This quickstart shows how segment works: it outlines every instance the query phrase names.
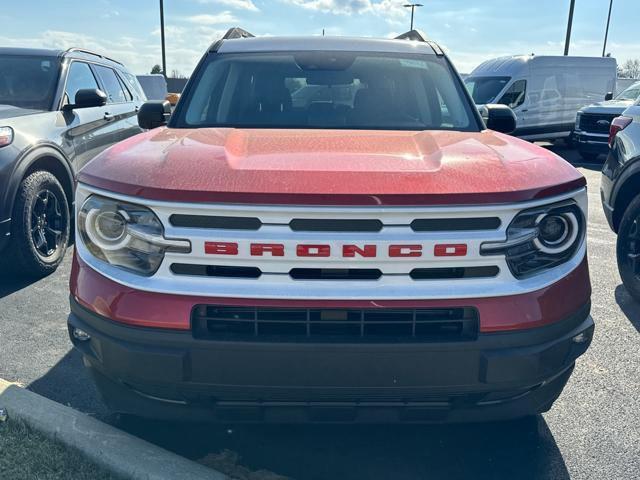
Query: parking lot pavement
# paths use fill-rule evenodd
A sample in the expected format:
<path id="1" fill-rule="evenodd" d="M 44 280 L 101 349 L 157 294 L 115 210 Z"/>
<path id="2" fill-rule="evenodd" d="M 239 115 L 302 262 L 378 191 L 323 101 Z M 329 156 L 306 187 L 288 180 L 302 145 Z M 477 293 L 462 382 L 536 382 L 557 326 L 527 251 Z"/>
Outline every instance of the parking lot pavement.
<path id="1" fill-rule="evenodd" d="M 606 224 L 599 202 L 599 172 L 597 166 L 581 167 L 589 183 L 589 259 L 594 293 L 592 314 L 597 324 L 593 346 L 579 361 L 574 374 L 564 392 L 551 411 L 537 419 L 488 425 L 354 427 L 312 426 L 281 427 L 271 426 L 184 425 L 130 421 L 119 424 L 132 432 L 196 460 L 226 449 L 239 453 L 244 465 L 254 470 L 267 469 L 296 479 L 406 479 L 429 478 L 636 479 L 640 473 L 640 306 L 632 301 L 621 284 L 615 261 L 615 237 Z M 0 377 L 26 384 L 34 391 L 109 421 L 119 421 L 107 413 L 82 367 L 80 357 L 71 350 L 66 331 L 68 258 L 59 273 L 33 284 L 21 283 L 9 278 L 0 279 Z M 574 151 L 556 150 L 572 162 L 578 159 Z"/>

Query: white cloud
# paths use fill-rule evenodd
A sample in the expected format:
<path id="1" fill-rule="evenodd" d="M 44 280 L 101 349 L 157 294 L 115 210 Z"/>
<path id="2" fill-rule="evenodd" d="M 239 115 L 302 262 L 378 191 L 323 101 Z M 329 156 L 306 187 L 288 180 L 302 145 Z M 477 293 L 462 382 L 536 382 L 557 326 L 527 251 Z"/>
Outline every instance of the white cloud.
<path id="1" fill-rule="evenodd" d="M 407 18 L 408 10 L 402 6 L 407 2 L 404 0 L 380 0 L 376 1 L 372 0 L 282 0 L 288 3 L 310 10 L 338 15 L 369 14 L 373 14 L 382 18 L 388 23 L 392 25 L 397 25 Z"/>
<path id="2" fill-rule="evenodd" d="M 254 4 L 252 0 L 198 0 L 198 3 L 205 4 L 219 4 L 227 6 L 234 9 L 255 12 L 259 11 L 258 7 Z"/>
<path id="3" fill-rule="evenodd" d="M 238 21 L 236 17 L 232 13 L 228 11 L 224 11 L 218 14 L 200 14 L 187 17 L 183 19 L 191 23 L 202 25 L 215 25 L 229 23 L 233 23 Z"/>
<path id="4" fill-rule="evenodd" d="M 370 10 L 377 15 L 385 19 L 387 23 L 395 25 L 404 24 L 406 19 L 409 14 L 410 10 L 403 6 L 407 3 L 406 0 L 382 0 L 378 2 L 372 2 L 371 5 Z"/>
<path id="5" fill-rule="evenodd" d="M 324 13 L 343 14 L 350 15 L 354 13 L 362 13 L 371 9 L 371 0 L 283 0 L 286 2 L 306 9 L 319 11 Z"/>

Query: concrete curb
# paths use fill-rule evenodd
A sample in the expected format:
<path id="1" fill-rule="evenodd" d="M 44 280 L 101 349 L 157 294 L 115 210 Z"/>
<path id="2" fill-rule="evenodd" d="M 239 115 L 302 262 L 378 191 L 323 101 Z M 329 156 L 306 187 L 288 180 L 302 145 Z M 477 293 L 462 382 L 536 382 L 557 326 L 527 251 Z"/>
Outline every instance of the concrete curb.
<path id="1" fill-rule="evenodd" d="M 117 475 L 137 480 L 201 480 L 231 480 L 226 475 L 193 462 L 128 434 L 68 407 L 64 406 L 18 386 L 0 379 L 0 408 L 6 408 L 9 417 L 22 420 L 31 427 L 69 447 L 78 450 L 94 463 Z"/>

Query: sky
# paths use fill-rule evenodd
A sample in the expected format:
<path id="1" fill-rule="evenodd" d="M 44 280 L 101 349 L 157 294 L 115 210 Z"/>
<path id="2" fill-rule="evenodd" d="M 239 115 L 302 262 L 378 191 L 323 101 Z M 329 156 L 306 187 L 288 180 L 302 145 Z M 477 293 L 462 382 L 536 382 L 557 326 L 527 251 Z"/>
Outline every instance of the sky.
<path id="1" fill-rule="evenodd" d="M 321 34 L 323 29 L 329 35 L 390 37 L 409 30 L 409 10 L 402 7 L 408 0 L 164 0 L 168 73 L 176 70 L 188 77 L 205 50 L 231 26 L 240 26 L 256 35 L 292 35 Z M 159 0 L 0 0 L 0 26 L 0 46 L 15 46 L 65 48 L 75 46 L 91 49 L 123 61 L 135 74 L 148 73 L 160 60 Z M 415 25 L 443 47 L 461 73 L 467 73 L 484 60 L 504 55 L 519 54 L 563 54 L 570 0 L 419 0 L 425 6 L 416 10 Z M 576 0 L 571 47 L 571 55 L 601 56 L 609 0 Z M 619 65 L 629 58 L 640 58 L 640 39 L 636 33 L 640 18 L 640 0 L 614 0 L 607 51 L 617 58 Z"/>

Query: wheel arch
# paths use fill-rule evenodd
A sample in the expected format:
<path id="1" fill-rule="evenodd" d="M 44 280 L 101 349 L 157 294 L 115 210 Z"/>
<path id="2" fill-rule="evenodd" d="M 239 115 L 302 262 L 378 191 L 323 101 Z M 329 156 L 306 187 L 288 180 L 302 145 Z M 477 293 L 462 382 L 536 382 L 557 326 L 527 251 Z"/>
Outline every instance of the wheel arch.
<path id="1" fill-rule="evenodd" d="M 61 150 L 55 147 L 47 145 L 48 146 L 37 146 L 22 155 L 21 159 L 18 161 L 11 177 L 5 203 L 5 215 L 11 218 L 18 189 L 22 181 L 33 172 L 41 170 L 48 171 L 56 177 L 62 186 L 71 210 L 73 203 L 75 182 L 73 172 L 69 161 Z"/>
<path id="2" fill-rule="evenodd" d="M 634 168 L 634 172 L 630 172 L 618 188 L 615 194 L 613 208 L 613 218 L 612 216 L 614 231 L 617 233 L 622 219 L 626 210 L 635 197 L 640 193 L 640 165 L 638 168 Z"/>

